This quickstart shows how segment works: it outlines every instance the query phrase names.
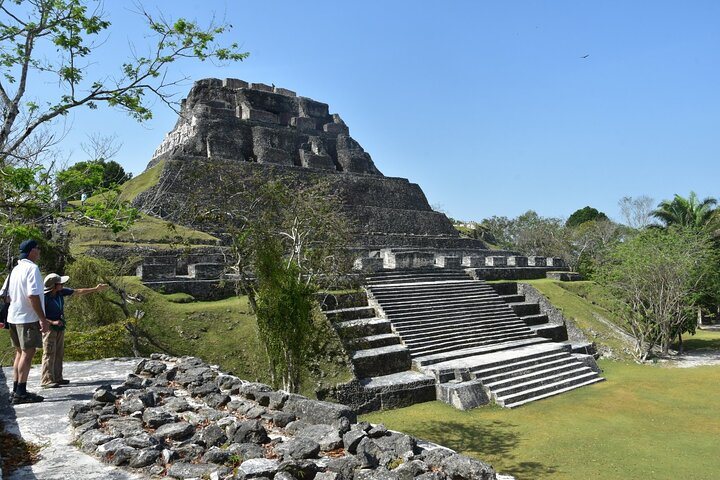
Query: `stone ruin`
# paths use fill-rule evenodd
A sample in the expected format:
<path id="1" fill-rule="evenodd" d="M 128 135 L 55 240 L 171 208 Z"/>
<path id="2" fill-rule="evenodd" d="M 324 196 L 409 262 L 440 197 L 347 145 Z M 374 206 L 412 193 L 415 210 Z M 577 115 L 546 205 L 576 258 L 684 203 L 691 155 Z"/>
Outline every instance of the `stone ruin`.
<path id="1" fill-rule="evenodd" d="M 489 464 L 457 454 L 453 451 L 377 425 L 357 421 L 356 413 L 344 405 L 312 400 L 302 396 L 274 390 L 267 385 L 245 381 L 219 371 L 196 358 L 178 358 L 157 354 L 141 361 L 123 384 L 117 386 L 103 385 L 96 390 L 91 401 L 73 406 L 69 415 L 77 444 L 84 451 L 110 464 L 126 468 L 146 478 L 206 478 L 229 480 L 257 479 L 292 480 L 370 480 L 374 479 L 463 480 L 492 480 L 510 477 L 497 474 Z"/>
<path id="2" fill-rule="evenodd" d="M 292 184 L 308 184 L 322 179 L 330 183 L 343 202 L 345 211 L 355 227 L 353 247 L 364 253 L 393 247 L 461 251 L 482 250 L 485 246 L 480 240 L 461 238 L 445 214 L 433 211 L 419 186 L 402 178 L 384 177 L 376 167 L 368 153 L 350 136 L 348 127 L 337 113 L 331 113 L 327 104 L 299 96 L 290 90 L 234 79 L 205 79 L 196 82 L 183 102 L 177 123 L 158 148 L 147 168 L 163 163 L 159 183 L 136 198 L 133 204 L 152 215 L 220 235 L 227 227 L 189 215 L 187 205 L 190 200 L 199 205 L 211 205 L 220 210 L 233 199 L 233 180 L 259 175 L 264 178 L 281 177 Z"/>

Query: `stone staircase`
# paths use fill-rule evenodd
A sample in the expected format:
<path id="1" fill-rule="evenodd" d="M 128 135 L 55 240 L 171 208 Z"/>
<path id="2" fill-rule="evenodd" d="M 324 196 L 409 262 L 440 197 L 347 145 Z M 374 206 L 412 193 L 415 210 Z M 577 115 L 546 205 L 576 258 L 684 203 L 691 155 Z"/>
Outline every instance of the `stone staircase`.
<path id="1" fill-rule="evenodd" d="M 510 408 L 601 381 L 594 359 L 587 355 L 573 354 L 570 344 L 556 342 L 568 339 L 563 325 L 551 325 L 537 305 L 525 301 L 524 297 L 512 292 L 499 295 L 493 287 L 485 282 L 471 279 L 461 270 L 427 268 L 414 270 L 381 271 L 367 277 L 366 286 L 375 318 L 391 322 L 389 331 L 397 333 L 407 350 L 415 368 L 436 378 L 438 397 L 460 408 L 469 408 L 493 400 L 500 405 Z"/>
<path id="2" fill-rule="evenodd" d="M 357 382 L 350 398 L 342 402 L 350 404 L 360 413 L 389 408 L 396 408 L 435 399 L 435 379 L 430 375 L 411 370 L 412 364 L 409 350 L 393 330 L 389 320 L 377 316 L 375 308 L 368 305 L 367 296 L 354 294 L 333 295 L 321 301 L 321 307 L 340 337 L 350 357 Z"/>

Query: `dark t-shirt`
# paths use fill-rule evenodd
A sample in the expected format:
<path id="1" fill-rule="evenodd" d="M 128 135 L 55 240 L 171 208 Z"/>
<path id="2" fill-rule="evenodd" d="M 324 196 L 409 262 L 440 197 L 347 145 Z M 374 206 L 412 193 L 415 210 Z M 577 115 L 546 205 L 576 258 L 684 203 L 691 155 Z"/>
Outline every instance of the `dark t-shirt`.
<path id="1" fill-rule="evenodd" d="M 45 316 L 50 320 L 63 320 L 63 324 L 59 326 L 53 325 L 50 326 L 52 330 L 61 331 L 65 329 L 64 314 L 64 297 L 72 295 L 75 290 L 68 288 L 64 288 L 60 291 L 53 295 L 46 293 L 44 298 L 45 304 Z"/>

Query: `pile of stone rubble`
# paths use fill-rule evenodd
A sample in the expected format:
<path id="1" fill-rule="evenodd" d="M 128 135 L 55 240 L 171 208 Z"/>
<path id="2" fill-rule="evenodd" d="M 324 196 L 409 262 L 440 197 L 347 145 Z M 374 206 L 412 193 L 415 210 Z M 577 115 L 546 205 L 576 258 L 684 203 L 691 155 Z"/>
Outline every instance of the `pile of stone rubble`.
<path id="1" fill-rule="evenodd" d="M 148 477 L 220 479 L 329 480 L 409 479 L 436 480 L 489 480 L 499 478 L 488 464 L 455 453 L 450 450 L 423 442 L 405 434 L 389 431 L 383 426 L 357 421 L 355 413 L 344 405 L 312 400 L 302 396 L 274 390 L 267 385 L 248 382 L 222 372 L 193 357 L 176 358 L 163 355 L 154 355 L 149 359 L 142 360 L 122 385 L 113 388 L 109 385 L 98 388 L 90 402 L 73 405 L 70 415 L 77 443 L 83 451 L 90 453 L 113 465 L 126 467 Z"/>

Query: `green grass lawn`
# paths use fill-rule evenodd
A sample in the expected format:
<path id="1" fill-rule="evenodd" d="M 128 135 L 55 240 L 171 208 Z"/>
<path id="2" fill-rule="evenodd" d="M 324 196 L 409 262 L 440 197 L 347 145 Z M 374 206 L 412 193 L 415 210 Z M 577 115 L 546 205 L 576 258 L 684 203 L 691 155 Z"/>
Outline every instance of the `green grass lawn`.
<path id="1" fill-rule="evenodd" d="M 603 375 L 608 381 L 510 410 L 493 406 L 462 412 L 439 402 L 432 402 L 364 416 L 364 420 L 383 423 L 390 428 L 445 445 L 467 455 L 489 462 L 500 472 L 512 474 L 519 480 L 548 479 L 679 479 L 707 480 L 720 478 L 717 448 L 720 437 L 720 409 L 716 404 L 720 389 L 720 367 L 701 367 L 685 369 L 602 361 Z M 720 342 L 720 334 L 709 335 L 709 342 Z"/>

